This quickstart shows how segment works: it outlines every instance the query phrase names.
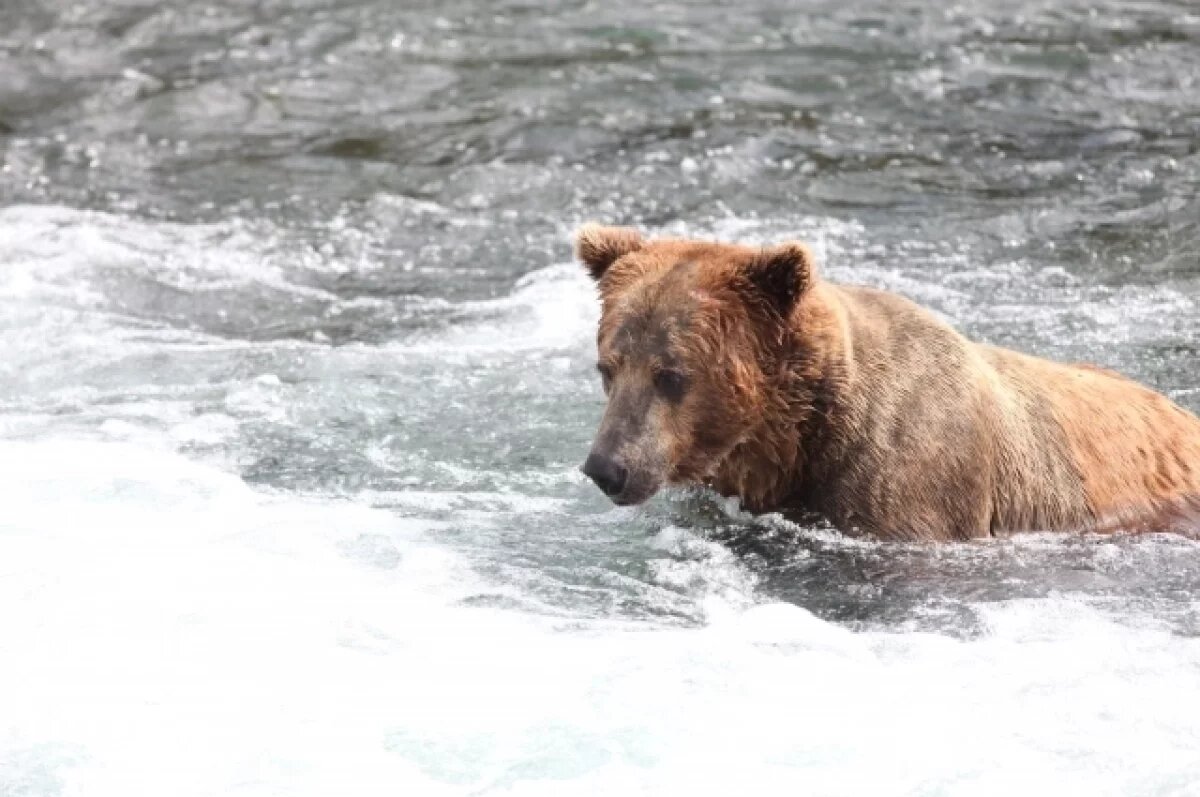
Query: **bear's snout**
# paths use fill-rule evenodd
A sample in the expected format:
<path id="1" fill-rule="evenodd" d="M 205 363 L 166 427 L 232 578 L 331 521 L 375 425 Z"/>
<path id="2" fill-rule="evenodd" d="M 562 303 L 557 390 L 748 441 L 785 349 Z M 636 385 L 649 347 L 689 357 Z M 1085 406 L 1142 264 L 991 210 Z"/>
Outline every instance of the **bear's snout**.
<path id="1" fill-rule="evenodd" d="M 581 469 L 609 498 L 615 501 L 625 488 L 628 474 L 627 469 L 612 458 L 592 452 L 587 458 Z"/>

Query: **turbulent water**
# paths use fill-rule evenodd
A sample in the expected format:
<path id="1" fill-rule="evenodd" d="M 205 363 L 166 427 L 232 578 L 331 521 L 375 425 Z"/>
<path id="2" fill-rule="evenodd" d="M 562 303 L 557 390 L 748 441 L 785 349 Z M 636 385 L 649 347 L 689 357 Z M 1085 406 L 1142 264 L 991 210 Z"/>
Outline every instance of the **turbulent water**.
<path id="1" fill-rule="evenodd" d="M 827 276 L 889 288 L 923 302 L 979 340 L 1119 369 L 1200 410 L 1200 11 L 1189 1 L 738 3 L 320 0 L 238 2 L 4 0 L 0 12 L 0 794 L 53 795 L 1082 794 L 1200 795 L 1200 543 L 1177 538 L 1031 536 L 979 545 L 909 546 L 848 539 L 827 528 L 747 515 L 706 493 L 665 494 L 639 510 L 614 509 L 577 473 L 603 405 L 594 365 L 595 299 L 566 242 L 574 224 L 592 218 L 663 232 L 761 242 L 796 236 L 813 242 Z"/>

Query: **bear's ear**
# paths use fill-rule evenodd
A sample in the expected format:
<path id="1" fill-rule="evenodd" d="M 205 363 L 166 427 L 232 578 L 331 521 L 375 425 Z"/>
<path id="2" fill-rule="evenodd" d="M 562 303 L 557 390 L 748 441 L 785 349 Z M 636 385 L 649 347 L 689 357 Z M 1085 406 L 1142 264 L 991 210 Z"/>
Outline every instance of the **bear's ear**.
<path id="1" fill-rule="evenodd" d="M 621 257 L 642 248 L 646 240 L 639 232 L 631 228 L 605 226 L 594 223 L 586 223 L 576 232 L 575 239 L 576 255 L 587 269 L 592 278 L 598 281 L 612 264 Z"/>
<path id="2" fill-rule="evenodd" d="M 800 296 L 810 287 L 815 276 L 815 267 L 813 255 L 807 246 L 800 242 L 790 241 L 765 248 L 755 255 L 750 262 L 741 268 L 743 290 L 749 293 L 750 302 L 769 307 L 782 318 L 787 318 Z"/>

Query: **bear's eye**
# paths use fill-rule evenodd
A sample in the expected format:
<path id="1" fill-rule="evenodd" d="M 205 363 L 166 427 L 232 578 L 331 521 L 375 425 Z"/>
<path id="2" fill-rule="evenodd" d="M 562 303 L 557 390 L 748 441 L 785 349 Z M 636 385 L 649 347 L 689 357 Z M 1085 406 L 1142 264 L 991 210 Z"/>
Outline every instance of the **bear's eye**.
<path id="1" fill-rule="evenodd" d="M 613 370 L 611 366 L 604 363 L 597 363 L 597 370 L 601 376 L 603 388 L 607 392 L 610 388 L 613 376 Z"/>
<path id="2" fill-rule="evenodd" d="M 663 397 L 672 402 L 677 402 L 681 400 L 686 390 L 687 384 L 686 376 L 677 371 L 664 369 L 656 371 L 653 376 L 655 388 Z"/>

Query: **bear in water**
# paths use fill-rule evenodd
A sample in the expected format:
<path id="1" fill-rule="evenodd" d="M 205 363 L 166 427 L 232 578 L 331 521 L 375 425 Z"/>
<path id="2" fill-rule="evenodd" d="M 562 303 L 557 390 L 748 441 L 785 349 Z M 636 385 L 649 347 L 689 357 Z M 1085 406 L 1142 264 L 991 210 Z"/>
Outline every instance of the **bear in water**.
<path id="1" fill-rule="evenodd" d="M 1118 374 L 1088 365 L 1065 365 L 968 340 L 922 307 L 878 289 L 833 284 L 818 277 L 809 248 L 795 241 L 764 248 L 684 239 L 648 239 L 633 229 L 586 224 L 576 233 L 577 256 L 597 284 L 602 304 L 598 335 L 598 367 L 609 403 L 583 470 L 616 504 L 643 503 L 665 484 L 704 484 L 756 511 L 814 511 L 840 528 L 890 539 L 947 540 L 996 536 L 1023 531 L 1195 530 L 1200 516 L 1200 419 L 1159 394 Z"/>

